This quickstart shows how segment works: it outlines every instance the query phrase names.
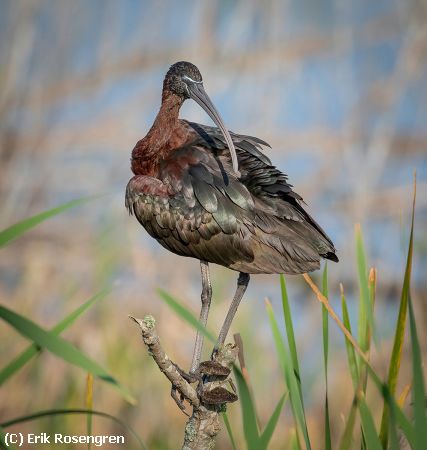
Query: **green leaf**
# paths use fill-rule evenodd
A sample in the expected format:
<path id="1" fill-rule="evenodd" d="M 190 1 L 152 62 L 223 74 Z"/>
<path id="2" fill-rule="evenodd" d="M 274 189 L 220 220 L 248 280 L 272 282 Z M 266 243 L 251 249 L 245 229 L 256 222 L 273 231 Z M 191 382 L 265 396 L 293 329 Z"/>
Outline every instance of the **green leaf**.
<path id="1" fill-rule="evenodd" d="M 301 379 L 299 363 L 294 331 L 291 311 L 289 299 L 288 297 L 285 278 L 283 274 L 280 274 L 281 293 L 282 299 L 282 306 L 284 317 L 287 339 L 293 367 L 298 381 L 299 396 L 301 400 L 303 411 L 304 412 L 303 394 L 302 393 Z"/>
<path id="2" fill-rule="evenodd" d="M 388 407 L 391 409 L 392 413 L 396 419 L 396 424 L 400 427 L 407 439 L 411 447 L 414 448 L 415 436 L 413 427 L 406 416 L 404 414 L 394 398 L 390 393 L 387 385 L 383 383 L 380 378 L 372 368 L 372 366 L 366 363 L 366 367 L 371 378 L 377 388 L 387 403 Z"/>
<path id="3" fill-rule="evenodd" d="M 86 383 L 86 394 L 85 403 L 86 409 L 92 411 L 93 409 L 93 375 L 90 373 L 87 374 Z M 93 418 L 92 414 L 88 414 L 86 420 L 87 435 L 91 437 L 92 433 Z M 87 446 L 88 450 L 91 450 L 91 443 L 89 442 Z"/>
<path id="4" fill-rule="evenodd" d="M 347 450 L 351 448 L 352 442 L 352 438 L 355 422 L 358 405 L 357 395 L 355 396 L 351 406 L 349 417 L 346 423 L 342 438 L 340 443 L 339 450 Z"/>
<path id="5" fill-rule="evenodd" d="M 356 239 L 356 251 L 357 257 L 358 275 L 360 294 L 359 327 L 359 345 L 365 353 L 368 349 L 368 343 L 369 329 L 375 337 L 375 332 L 372 306 L 370 302 L 369 291 L 368 275 L 366 261 L 366 257 L 360 225 L 358 224 L 355 229 Z"/>
<path id="6" fill-rule="evenodd" d="M 396 423 L 402 430 L 411 445 L 414 443 L 414 431 L 412 426 L 403 412 L 392 395 L 391 397 L 388 387 L 383 383 L 370 364 L 365 363 L 368 374 L 385 400 L 389 408 L 393 408 L 393 413 L 396 418 Z M 354 348 L 352 345 L 351 348 L 346 336 L 346 346 L 349 359 L 349 364 L 356 392 L 359 388 L 358 383 L 358 373 L 355 369 L 356 365 L 356 360 Z M 343 319 L 345 327 L 351 332 L 350 324 L 343 289 L 341 284 L 341 294 L 343 310 Z"/>
<path id="7" fill-rule="evenodd" d="M 293 366 L 297 373 L 298 378 L 300 381 L 300 372 L 296 345 L 294 332 L 291 312 L 289 300 L 287 292 L 285 277 L 282 273 L 280 276 L 282 303 L 287 336 L 289 348 L 292 360 Z"/>
<path id="8" fill-rule="evenodd" d="M 50 332 L 43 329 L 33 322 L 21 315 L 20 315 L 5 307 L 0 305 L 0 317 L 7 322 L 21 334 L 31 340 L 39 346 L 45 348 L 62 359 L 93 374 L 109 384 L 114 388 L 130 403 L 135 404 L 136 402 L 134 398 L 127 389 L 123 386 L 110 375 L 98 364 L 84 354 L 69 342 Z"/>
<path id="9" fill-rule="evenodd" d="M 99 411 L 82 409 L 56 409 L 50 410 L 40 411 L 32 414 L 19 417 L 6 421 L 0 424 L 0 427 L 7 428 L 14 425 L 31 421 L 52 416 L 63 415 L 83 414 L 88 415 L 95 415 L 100 417 L 107 418 L 113 421 L 121 426 L 132 434 L 138 442 L 141 448 L 145 450 L 148 450 L 147 447 L 138 434 L 130 427 L 127 424 L 116 417 L 107 413 Z"/>
<path id="10" fill-rule="evenodd" d="M 58 335 L 74 323 L 76 319 L 92 306 L 98 301 L 106 297 L 111 292 L 111 288 L 105 288 L 96 294 L 57 324 L 51 331 L 52 334 Z M 36 355 L 39 354 L 42 349 L 37 344 L 31 344 L 28 348 L 23 351 L 19 356 L 14 359 L 5 367 L 0 372 L 0 385 L 1 385 Z"/>
<path id="11" fill-rule="evenodd" d="M 390 395 L 388 388 L 381 380 L 380 378 L 373 369 L 367 358 L 357 344 L 346 326 L 340 322 L 339 318 L 331 308 L 329 308 L 328 312 L 338 325 L 341 331 L 345 335 L 346 341 L 348 341 L 358 353 L 359 358 L 362 360 L 366 367 L 370 377 L 379 391 L 386 400 L 390 408 L 393 408 L 393 414 L 395 414 L 397 425 L 401 428 L 411 445 L 413 445 L 414 439 L 414 432 L 412 426 L 401 410 L 394 397 Z M 323 303 L 322 298 L 325 298 L 311 280 L 307 274 L 303 274 L 305 279 L 315 293 L 319 300 Z M 327 300 L 325 299 L 327 304 L 328 304 Z"/>
<path id="12" fill-rule="evenodd" d="M 390 415 L 390 442 L 389 449 L 392 450 L 400 450 L 401 446 L 399 440 L 398 433 L 398 429 L 396 421 L 396 418 L 394 414 L 394 410 L 392 408 Z M 380 439 L 381 441 L 381 437 L 380 435 Z"/>
<path id="13" fill-rule="evenodd" d="M 284 341 L 278 327 L 271 304 L 267 299 L 266 302 L 266 308 L 269 318 L 275 344 L 280 366 L 282 370 L 284 377 L 287 369 L 286 367 L 287 361 L 287 351 L 285 346 Z"/>
<path id="14" fill-rule="evenodd" d="M 197 318 L 185 307 L 177 300 L 169 294 L 161 289 L 157 289 L 160 296 L 168 305 L 174 312 L 178 314 L 181 318 L 207 338 L 213 343 L 216 343 L 216 338 L 206 328 L 202 326 Z"/>
<path id="15" fill-rule="evenodd" d="M 260 450 L 267 450 L 270 441 L 276 427 L 282 410 L 287 396 L 287 394 L 283 394 L 266 425 L 260 437 L 259 446 Z"/>
<path id="16" fill-rule="evenodd" d="M 293 433 L 291 436 L 290 445 L 292 450 L 301 450 L 300 442 L 299 441 L 298 435 L 297 433 Z"/>
<path id="17" fill-rule="evenodd" d="M 400 299 L 400 303 L 392 352 L 389 366 L 388 381 L 388 385 L 391 395 L 395 395 L 398 378 L 401 362 L 402 351 L 404 339 L 410 289 L 412 266 L 413 240 L 414 224 L 415 196 L 416 192 L 414 187 L 411 229 L 407 257 L 403 285 Z M 384 402 L 381 424 L 381 429 L 380 436 L 383 448 L 386 450 L 388 445 L 389 419 L 389 409 Z"/>
<path id="18" fill-rule="evenodd" d="M 46 220 L 68 210 L 69 209 L 100 197 L 98 196 L 94 196 L 92 197 L 87 197 L 73 200 L 54 208 L 31 217 L 21 221 L 7 228 L 0 232 L 0 248 L 4 247 L 29 230 Z"/>
<path id="19" fill-rule="evenodd" d="M 359 402 L 359 410 L 362 424 L 363 432 L 367 447 L 370 450 L 382 450 L 381 443 L 376 431 L 374 422 L 371 414 L 368 408 L 364 399 L 362 398 Z"/>
<path id="20" fill-rule="evenodd" d="M 237 447 L 234 438 L 230 422 L 229 421 L 228 416 L 226 412 L 222 412 L 222 417 L 226 427 L 227 433 L 229 437 L 233 450 L 237 450 Z"/>
<path id="21" fill-rule="evenodd" d="M 411 229 L 408 250 L 408 254 L 405 273 L 404 288 L 406 292 L 409 311 L 409 320 L 411 341 L 412 357 L 412 370 L 413 374 L 412 389 L 412 395 L 414 414 L 414 421 L 415 425 L 414 436 L 412 447 L 415 450 L 420 450 L 424 448 L 427 441 L 427 434 L 426 393 L 424 381 L 423 368 L 421 352 L 418 336 L 416 323 L 410 291 L 410 278 L 412 266 L 413 244 L 415 211 L 416 195 L 416 175 L 414 175 L 414 188 L 411 223 Z M 408 442 L 410 439 L 407 433 Z"/>
<path id="22" fill-rule="evenodd" d="M 322 320 L 323 342 L 324 366 L 325 378 L 327 381 L 328 354 L 329 344 L 329 334 L 328 313 L 324 305 L 322 305 Z M 322 293 L 328 300 L 328 278 L 327 263 L 325 263 L 322 279 Z"/>
<path id="23" fill-rule="evenodd" d="M 409 312 L 409 319 L 411 339 L 413 370 L 413 385 L 412 398 L 414 411 L 415 433 L 415 443 L 414 450 L 424 450 L 427 442 L 427 434 L 426 395 L 423 372 L 422 360 L 415 319 L 412 303 L 410 294 L 408 300 Z"/>
<path id="24" fill-rule="evenodd" d="M 350 372 L 351 374 L 354 388 L 356 389 L 358 385 L 358 375 L 359 371 L 358 368 L 358 364 L 354 348 L 347 338 L 345 338 L 345 342 L 348 360 Z M 344 292 L 343 286 L 341 284 L 341 299 L 343 315 L 343 321 L 344 325 L 350 333 L 352 333 L 349 315 L 345 297 Z"/>
<path id="25" fill-rule="evenodd" d="M 324 305 L 322 305 L 322 320 L 323 342 L 324 367 L 325 385 L 325 415 L 324 419 L 325 437 L 325 450 L 332 450 L 331 436 L 330 421 L 329 407 L 328 394 L 328 361 L 329 339 L 329 332 L 328 313 Z M 322 294 L 328 299 L 328 279 L 327 262 L 324 267 L 323 275 L 322 280 Z"/>
<path id="26" fill-rule="evenodd" d="M 242 414 L 244 434 L 248 450 L 259 450 L 260 437 L 258 433 L 257 417 L 255 405 L 245 380 L 240 370 L 235 366 L 233 367 L 238 389 Z"/>
<path id="27" fill-rule="evenodd" d="M 297 374 L 293 365 L 292 357 L 288 352 L 283 342 L 273 310 L 270 302 L 267 299 L 266 303 L 266 307 L 269 318 L 270 324 L 275 342 L 277 351 L 282 368 L 284 372 L 285 382 L 289 390 L 291 406 L 296 423 L 302 431 L 307 450 L 311 450 L 311 446 L 309 437 L 303 405 L 300 383 Z"/>

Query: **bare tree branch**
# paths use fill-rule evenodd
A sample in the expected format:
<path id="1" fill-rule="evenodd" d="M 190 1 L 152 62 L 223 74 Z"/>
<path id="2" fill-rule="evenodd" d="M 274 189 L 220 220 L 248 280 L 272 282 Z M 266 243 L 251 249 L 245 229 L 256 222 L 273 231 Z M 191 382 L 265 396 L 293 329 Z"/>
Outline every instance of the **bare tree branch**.
<path id="1" fill-rule="evenodd" d="M 193 408 L 192 414 L 185 427 L 184 443 L 181 450 L 200 450 L 213 449 L 215 445 L 215 440 L 220 428 L 219 413 L 224 410 L 225 403 L 235 401 L 238 397 L 224 387 L 230 383 L 234 390 L 233 385 L 228 377 L 232 366 L 238 354 L 237 346 L 230 344 L 223 346 L 214 354 L 212 361 L 201 363 L 201 367 L 197 377 L 198 385 L 196 389 L 190 384 L 176 364 L 169 359 L 162 347 L 155 326 L 155 319 L 150 315 L 146 315 L 143 320 L 130 316 L 140 327 L 144 344 L 146 345 L 150 354 L 160 369 L 171 382 L 173 387 L 178 393 L 175 398 L 181 396 L 188 400 Z"/>

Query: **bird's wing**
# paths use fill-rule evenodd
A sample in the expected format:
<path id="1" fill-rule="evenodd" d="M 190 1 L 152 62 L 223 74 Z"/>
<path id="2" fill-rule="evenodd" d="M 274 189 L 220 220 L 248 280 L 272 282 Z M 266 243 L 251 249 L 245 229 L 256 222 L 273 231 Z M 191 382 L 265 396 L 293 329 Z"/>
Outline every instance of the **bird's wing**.
<path id="1" fill-rule="evenodd" d="M 270 146 L 264 141 L 255 137 L 230 133 L 236 149 L 239 165 L 239 170 L 241 174 L 240 180 L 253 196 L 256 210 L 256 220 L 261 227 L 265 228 L 266 232 L 278 236 L 282 234 L 286 235 L 289 229 L 293 230 L 297 235 L 310 242 L 318 251 L 320 255 L 333 260 L 338 260 L 335 254 L 335 249 L 331 240 L 320 226 L 302 207 L 303 200 L 301 196 L 294 191 L 288 181 L 288 177 L 274 166 L 266 155 L 262 151 L 264 146 Z M 231 173 L 231 159 L 224 136 L 219 128 L 183 121 L 193 132 L 194 143 L 211 151 L 226 167 L 226 172 Z"/>
<path id="2" fill-rule="evenodd" d="M 194 257 L 230 267 L 237 261 L 252 261 L 254 257 L 249 241 L 241 240 L 241 227 L 245 217 L 250 219 L 253 215 L 254 204 L 252 196 L 247 188 L 236 179 L 224 179 L 220 161 L 205 149 L 192 145 L 176 149 L 161 163 L 159 177 L 135 176 L 128 184 L 126 195 L 126 204 L 130 212 L 134 214 L 149 233 L 168 249 L 180 255 Z"/>

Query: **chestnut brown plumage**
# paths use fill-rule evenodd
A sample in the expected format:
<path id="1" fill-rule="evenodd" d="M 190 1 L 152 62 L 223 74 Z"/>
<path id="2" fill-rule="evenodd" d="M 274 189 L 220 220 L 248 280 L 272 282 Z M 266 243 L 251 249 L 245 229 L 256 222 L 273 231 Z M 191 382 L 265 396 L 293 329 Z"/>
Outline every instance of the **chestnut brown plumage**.
<path id="1" fill-rule="evenodd" d="M 131 166 L 135 176 L 129 181 L 126 191 L 126 205 L 151 236 L 167 249 L 176 254 L 199 259 L 201 264 L 203 288 L 201 322 L 206 325 L 211 296 L 208 263 L 215 263 L 240 272 L 237 290 L 219 338 L 219 344 L 223 343 L 236 310 L 249 281 L 249 274 L 264 273 L 300 274 L 318 269 L 322 258 L 338 261 L 332 241 L 301 205 L 302 199 L 288 183 L 286 175 L 276 168 L 261 150 L 269 144 L 258 138 L 229 132 L 203 88 L 202 77 L 196 66 L 187 62 L 178 62 L 169 68 L 164 81 L 161 108 L 148 134 L 138 142 L 132 152 Z M 187 98 L 194 99 L 210 116 L 218 127 L 202 125 L 179 119 L 179 109 Z M 200 361 L 202 341 L 198 334 L 191 372 L 195 372 Z"/>

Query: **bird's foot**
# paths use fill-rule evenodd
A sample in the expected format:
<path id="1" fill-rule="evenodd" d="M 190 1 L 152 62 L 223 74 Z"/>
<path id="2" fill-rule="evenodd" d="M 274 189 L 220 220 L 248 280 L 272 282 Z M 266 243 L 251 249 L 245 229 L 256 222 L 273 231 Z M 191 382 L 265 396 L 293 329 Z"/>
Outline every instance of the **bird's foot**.
<path id="1" fill-rule="evenodd" d="M 172 385 L 171 390 L 171 396 L 174 401 L 184 414 L 189 415 L 186 411 L 185 404 L 185 397 L 180 393 L 178 391 L 175 386 Z M 176 369 L 181 376 L 183 378 L 189 383 L 191 384 L 201 380 L 201 376 L 196 373 L 187 372 L 182 369 L 175 363 L 173 363 Z"/>
<path id="2" fill-rule="evenodd" d="M 222 377 L 226 378 L 230 375 L 231 371 L 229 368 L 222 365 L 214 360 L 207 360 L 209 361 L 204 361 L 200 363 L 198 368 L 196 372 L 201 376 L 207 376 Z"/>
<path id="3" fill-rule="evenodd" d="M 208 360 L 200 363 L 198 370 L 201 380 L 198 387 L 198 394 L 200 399 L 204 404 L 211 405 L 219 405 L 236 401 L 238 399 L 234 385 L 230 377 L 231 370 L 214 360 Z M 223 385 L 229 383 L 233 390 L 233 393 L 226 389 Z"/>
<path id="4" fill-rule="evenodd" d="M 187 382 L 191 384 L 196 382 L 200 380 L 200 376 L 197 370 L 194 372 L 187 372 L 182 369 L 175 363 L 174 362 L 175 367 L 178 372 Z"/>
<path id="5" fill-rule="evenodd" d="M 172 398 L 180 409 L 185 415 L 189 416 L 189 415 L 186 411 L 185 405 L 184 403 L 185 399 L 183 395 L 180 393 L 178 391 L 174 386 L 172 386 L 171 391 L 171 396 Z"/>
<path id="6" fill-rule="evenodd" d="M 217 386 L 212 389 L 202 388 L 200 394 L 199 392 L 199 397 L 201 401 L 205 404 L 210 405 L 220 405 L 234 402 L 238 400 L 238 396 L 234 393 L 228 390 L 221 386 Z"/>
<path id="7" fill-rule="evenodd" d="M 183 378 L 189 383 L 193 383 L 198 382 L 197 391 L 200 401 L 206 405 L 219 405 L 234 402 L 238 399 L 233 381 L 230 377 L 231 370 L 214 360 L 208 360 L 200 363 L 198 367 L 194 373 L 185 371 L 175 364 L 176 369 Z M 185 399 L 173 385 L 171 391 L 171 396 L 179 408 L 188 416 L 185 406 Z M 233 393 L 223 386 L 227 384 L 231 385 Z"/>

